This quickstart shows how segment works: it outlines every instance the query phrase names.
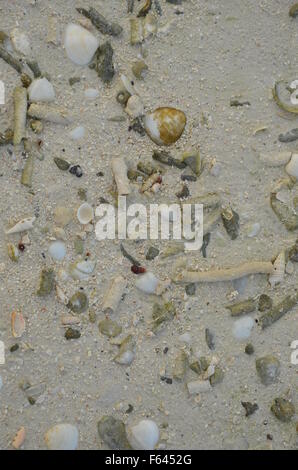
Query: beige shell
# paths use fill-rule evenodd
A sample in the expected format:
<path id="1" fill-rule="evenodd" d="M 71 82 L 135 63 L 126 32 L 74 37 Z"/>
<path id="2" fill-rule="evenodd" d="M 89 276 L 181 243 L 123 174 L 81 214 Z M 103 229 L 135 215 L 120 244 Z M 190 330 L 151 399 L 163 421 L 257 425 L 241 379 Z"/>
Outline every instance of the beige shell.
<path id="1" fill-rule="evenodd" d="M 12 442 L 12 445 L 14 449 L 19 449 L 23 444 L 25 440 L 26 434 L 25 428 L 23 427 L 21 427 L 16 434 Z"/>
<path id="2" fill-rule="evenodd" d="M 273 264 L 274 268 L 274 270 L 273 274 L 269 276 L 269 282 L 271 286 L 271 287 L 275 287 L 275 285 L 280 283 L 283 281 L 285 273 L 285 268 L 286 262 L 285 255 L 285 251 L 282 251 L 277 257 Z"/>
<path id="3" fill-rule="evenodd" d="M 93 220 L 94 216 L 94 212 L 92 207 L 91 205 L 87 203 L 84 203 L 78 208 L 77 213 L 77 217 L 79 221 L 82 225 L 85 225 L 89 223 Z"/>
<path id="4" fill-rule="evenodd" d="M 11 321 L 12 333 L 15 339 L 16 338 L 20 338 L 23 334 L 24 333 L 26 328 L 25 325 L 25 320 L 21 312 L 18 312 L 14 311 L 11 316 Z"/>
<path id="5" fill-rule="evenodd" d="M 183 133 L 186 123 L 186 118 L 185 113 L 181 111 L 174 108 L 166 107 L 156 109 L 154 112 L 146 114 L 144 121 L 144 126 L 146 131 L 149 136 L 156 144 L 161 145 L 170 145 L 177 141 Z"/>

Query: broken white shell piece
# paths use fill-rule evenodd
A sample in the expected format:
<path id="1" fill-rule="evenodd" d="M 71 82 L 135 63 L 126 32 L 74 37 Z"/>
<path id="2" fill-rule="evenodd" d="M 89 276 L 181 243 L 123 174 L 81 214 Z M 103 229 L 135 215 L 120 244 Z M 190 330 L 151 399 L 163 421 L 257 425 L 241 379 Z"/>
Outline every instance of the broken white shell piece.
<path id="1" fill-rule="evenodd" d="M 158 426 L 155 422 L 151 420 L 146 419 L 141 421 L 136 425 L 129 428 L 127 433 L 128 439 L 131 445 L 134 450 L 154 450 L 159 440 L 159 435 L 160 435 Z"/>
<path id="2" fill-rule="evenodd" d="M 276 287 L 275 286 L 283 281 L 285 274 L 286 260 L 285 251 L 283 250 L 277 257 L 273 264 L 274 270 L 273 274 L 269 276 L 269 282 L 271 286 L 272 287 Z"/>
<path id="3" fill-rule="evenodd" d="M 135 284 L 138 289 L 145 293 L 150 294 L 155 294 L 160 281 L 159 280 L 152 272 L 147 272 L 139 276 Z"/>
<path id="4" fill-rule="evenodd" d="M 209 381 L 207 380 L 199 380 L 195 381 L 192 381 L 187 383 L 187 388 L 190 395 L 193 395 L 201 393 L 210 392 L 212 389 L 212 387 Z"/>
<path id="5" fill-rule="evenodd" d="M 132 118 L 134 119 L 143 115 L 144 115 L 144 106 L 139 96 L 137 95 L 133 95 L 128 99 L 127 104 L 125 110 L 128 115 Z"/>
<path id="6" fill-rule="evenodd" d="M 109 288 L 104 297 L 102 309 L 105 314 L 112 314 L 116 312 L 123 295 L 126 285 L 126 281 L 121 275 L 114 277 L 111 282 Z"/>
<path id="7" fill-rule="evenodd" d="M 91 60 L 99 45 L 99 40 L 91 33 L 80 25 L 75 24 L 71 24 L 67 25 L 65 33 L 64 44 L 67 56 L 71 60 L 78 65 L 87 65 Z"/>
<path id="8" fill-rule="evenodd" d="M 127 176 L 127 167 L 123 157 L 115 157 L 117 158 L 113 158 L 111 162 L 111 166 L 114 177 L 116 184 L 119 196 L 124 196 L 130 194 L 131 191 L 130 186 L 129 180 Z"/>
<path id="9" fill-rule="evenodd" d="M 65 305 L 67 305 L 68 301 L 68 298 L 62 289 L 56 284 L 55 289 L 56 291 L 56 295 L 59 301 Z"/>
<path id="10" fill-rule="evenodd" d="M 47 43 L 51 43 L 57 46 L 60 42 L 59 22 L 57 17 L 53 15 L 48 16 L 47 31 Z"/>
<path id="11" fill-rule="evenodd" d="M 32 217 L 30 218 L 26 218 L 22 219 L 18 222 L 10 229 L 5 232 L 7 234 L 12 234 L 22 232 L 33 229 L 33 224 L 36 219 L 36 217 Z"/>
<path id="12" fill-rule="evenodd" d="M 55 92 L 52 84 L 44 77 L 45 78 L 40 78 L 33 80 L 28 89 L 29 100 L 32 102 L 41 101 L 45 102 L 49 102 L 55 100 Z"/>
<path id="13" fill-rule="evenodd" d="M 94 261 L 88 260 L 87 261 L 81 260 L 83 261 L 78 261 L 74 263 L 70 266 L 69 273 L 72 278 L 80 281 L 87 280 L 89 277 L 93 272 L 96 264 Z"/>
<path id="14" fill-rule="evenodd" d="M 292 154 L 291 160 L 289 162 L 286 166 L 285 169 L 288 174 L 298 179 L 298 154 Z"/>
<path id="15" fill-rule="evenodd" d="M 85 128 L 82 126 L 78 126 L 76 127 L 70 131 L 69 135 L 72 140 L 78 140 L 84 137 L 85 133 Z"/>
<path id="16" fill-rule="evenodd" d="M 28 36 L 17 28 L 14 28 L 11 33 L 10 36 L 11 42 L 15 51 L 20 54 L 27 56 L 31 54 L 31 49 L 30 42 Z"/>
<path id="17" fill-rule="evenodd" d="M 76 427 L 70 424 L 58 424 L 49 429 L 45 435 L 45 441 L 47 446 L 49 450 L 73 450 L 77 449 L 79 437 L 79 433 Z"/>
<path id="18" fill-rule="evenodd" d="M 12 334 L 14 338 L 21 338 L 21 337 L 24 333 L 26 329 L 25 319 L 24 318 L 21 312 L 18 312 L 14 311 L 11 316 L 11 320 Z"/>
<path id="19" fill-rule="evenodd" d="M 122 83 L 124 87 L 130 94 L 131 95 L 139 94 L 135 84 L 133 86 L 134 81 L 133 80 L 129 80 L 128 77 L 123 74 L 121 74 L 120 78 Z"/>

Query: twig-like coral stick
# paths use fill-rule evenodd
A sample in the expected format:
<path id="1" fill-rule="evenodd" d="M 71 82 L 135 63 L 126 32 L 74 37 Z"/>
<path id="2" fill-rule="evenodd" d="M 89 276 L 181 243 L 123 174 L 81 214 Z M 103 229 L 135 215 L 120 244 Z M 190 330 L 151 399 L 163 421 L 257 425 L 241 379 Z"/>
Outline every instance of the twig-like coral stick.
<path id="1" fill-rule="evenodd" d="M 2 47 L 0 47 L 0 57 L 17 71 L 17 72 L 21 74 L 23 71 L 23 64 L 12 56 L 9 52 L 8 52 Z"/>
<path id="2" fill-rule="evenodd" d="M 253 274 L 273 274 L 273 266 L 271 262 L 265 262 L 253 261 L 251 262 L 247 262 L 235 267 L 220 269 L 211 270 L 203 272 L 195 271 L 184 271 L 178 275 L 174 280 L 176 282 L 199 283 L 200 282 L 211 282 L 228 281 L 237 279 Z"/>
<path id="3" fill-rule="evenodd" d="M 14 128 L 13 145 L 19 145 L 26 134 L 25 128 L 26 126 L 27 102 L 27 90 L 22 87 L 16 87 L 14 91 Z"/>
<path id="4" fill-rule="evenodd" d="M 112 170 L 117 187 L 118 193 L 119 196 L 123 195 L 128 195 L 131 191 L 129 183 L 129 180 L 127 176 L 127 168 L 124 159 L 121 157 L 116 157 L 118 158 L 113 158 L 111 164 Z"/>
<path id="5" fill-rule="evenodd" d="M 34 103 L 29 106 L 28 112 L 28 116 L 47 121 L 58 124 L 65 125 L 69 124 L 72 121 L 68 115 L 66 110 L 61 108 L 56 107 L 45 104 Z"/>
<path id="6" fill-rule="evenodd" d="M 103 301 L 103 305 L 102 309 L 105 314 L 111 314 L 115 313 L 121 300 L 124 290 L 126 286 L 126 282 L 124 278 L 120 275 L 115 277 L 112 281 Z"/>
<path id="7" fill-rule="evenodd" d="M 298 302 L 298 293 L 296 292 L 287 296 L 280 302 L 270 310 L 262 315 L 259 320 L 259 324 L 261 325 L 262 329 L 264 329 L 270 326 L 281 318 L 295 306 Z"/>

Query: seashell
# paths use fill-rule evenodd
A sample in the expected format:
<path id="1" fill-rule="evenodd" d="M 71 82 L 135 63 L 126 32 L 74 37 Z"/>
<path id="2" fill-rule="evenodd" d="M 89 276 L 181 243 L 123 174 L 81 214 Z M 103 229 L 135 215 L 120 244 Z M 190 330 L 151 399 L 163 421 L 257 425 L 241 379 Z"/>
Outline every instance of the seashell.
<path id="1" fill-rule="evenodd" d="M 91 100 L 92 100 L 98 97 L 99 95 L 99 90 L 98 90 L 94 88 L 89 88 L 85 90 L 84 94 L 86 99 Z"/>
<path id="2" fill-rule="evenodd" d="M 16 434 L 12 442 L 12 445 L 14 449 L 19 449 L 23 444 L 25 440 L 26 434 L 25 428 L 23 427 L 21 427 Z"/>
<path id="3" fill-rule="evenodd" d="M 158 22 L 156 16 L 153 14 L 149 13 L 146 17 L 143 22 L 143 35 L 144 39 L 146 39 L 152 35 L 157 33 L 158 27 Z"/>
<path id="4" fill-rule="evenodd" d="M 265 164 L 269 166 L 275 167 L 282 166 L 288 163 L 291 158 L 292 152 L 287 151 L 283 151 L 279 152 L 273 151 L 274 152 L 263 153 L 263 152 L 259 154 L 260 161 Z"/>
<path id="5" fill-rule="evenodd" d="M 30 218 L 26 218 L 22 219 L 18 222 L 10 229 L 6 231 L 6 234 L 12 234 L 21 232 L 33 229 L 33 224 L 36 219 L 36 217 L 32 217 Z"/>
<path id="6" fill-rule="evenodd" d="M 274 268 L 274 272 L 269 277 L 269 282 L 271 286 L 271 287 L 275 287 L 275 285 L 281 283 L 283 280 L 285 275 L 285 271 L 286 261 L 285 251 L 283 250 L 277 257 L 273 264 Z"/>
<path id="7" fill-rule="evenodd" d="M 139 276 L 135 284 L 138 289 L 145 293 L 150 294 L 154 294 L 159 283 L 159 279 L 151 272 L 147 272 Z"/>
<path id="8" fill-rule="evenodd" d="M 159 429 L 156 423 L 151 420 L 146 419 L 140 421 L 137 425 L 130 427 L 127 432 L 127 436 L 129 441 L 131 445 L 134 450 L 154 450 L 158 443 L 160 434 Z"/>
<path id="9" fill-rule="evenodd" d="M 113 417 L 114 416 L 104 415 L 100 420 L 97 425 L 98 433 L 100 437 L 109 448 L 115 450 L 126 450 L 131 449 L 130 445 L 127 439 L 125 424 L 120 420 Z"/>
<path id="10" fill-rule="evenodd" d="M 94 216 L 94 211 L 91 205 L 87 203 L 84 203 L 78 208 L 77 213 L 77 217 L 79 221 L 82 225 L 85 225 L 89 223 L 93 220 Z"/>
<path id="11" fill-rule="evenodd" d="M 79 433 L 76 427 L 70 424 L 59 424 L 49 429 L 45 435 L 45 441 L 47 446 L 49 450 L 76 450 L 78 443 L 79 437 Z"/>
<path id="12" fill-rule="evenodd" d="M 13 312 L 11 316 L 11 321 L 12 333 L 15 339 L 16 338 L 20 338 L 24 333 L 26 329 L 25 322 L 25 320 L 21 312 Z"/>
<path id="13" fill-rule="evenodd" d="M 78 261 L 72 264 L 69 270 L 69 274 L 73 279 L 82 281 L 88 279 L 90 274 L 94 271 L 95 266 L 95 262 L 90 260 L 84 261 Z"/>
<path id="14" fill-rule="evenodd" d="M 114 361 L 119 364 L 124 365 L 130 365 L 134 359 L 135 357 L 135 342 L 132 336 L 130 335 L 129 335 L 122 341 L 120 346 L 119 353 L 115 356 Z"/>
<path id="15" fill-rule="evenodd" d="M 7 250 L 9 258 L 14 262 L 17 262 L 19 258 L 19 251 L 17 247 L 11 243 L 8 243 L 7 246 Z"/>
<path id="16" fill-rule="evenodd" d="M 286 166 L 285 169 L 288 174 L 298 179 L 298 154 L 292 154 L 291 160 L 289 162 Z"/>
<path id="17" fill-rule="evenodd" d="M 94 35 L 84 28 L 82 26 L 71 23 L 66 28 L 64 42 L 65 49 L 67 54 L 68 58 L 78 65 L 87 65 L 91 60 L 99 45 L 99 41 Z"/>
<path id="18" fill-rule="evenodd" d="M 56 241 L 52 243 L 49 248 L 49 253 L 52 258 L 57 261 L 62 261 L 66 254 L 66 248 L 64 243 L 60 241 Z"/>
<path id="19" fill-rule="evenodd" d="M 101 333 L 109 337 L 114 337 L 118 336 L 121 332 L 122 331 L 122 327 L 116 322 L 110 319 L 105 319 L 100 322 L 98 326 Z"/>
<path id="20" fill-rule="evenodd" d="M 132 65 L 132 71 L 134 76 L 138 79 L 142 80 L 146 74 L 146 73 L 148 70 L 148 66 L 143 60 L 139 60 Z"/>
<path id="21" fill-rule="evenodd" d="M 31 49 L 30 42 L 28 36 L 17 28 L 14 28 L 11 33 L 10 36 L 11 42 L 16 52 L 25 56 L 27 56 L 31 54 Z"/>
<path id="22" fill-rule="evenodd" d="M 38 296 L 43 297 L 49 295 L 52 291 L 54 289 L 55 277 L 54 271 L 51 269 L 43 269 L 41 272 L 39 283 L 39 287 L 37 293 Z"/>
<path id="23" fill-rule="evenodd" d="M 186 123 L 186 118 L 185 114 L 181 111 L 174 108 L 166 107 L 156 109 L 154 112 L 146 114 L 144 121 L 144 126 L 146 131 L 149 136 L 156 144 L 161 145 L 170 145 L 177 141 L 183 133 Z"/>
<path id="24" fill-rule="evenodd" d="M 133 95 L 129 97 L 125 110 L 128 115 L 132 118 L 136 118 L 141 116 L 144 115 L 144 106 L 141 100 L 138 95 Z"/>
<path id="25" fill-rule="evenodd" d="M 260 223 L 257 222 L 253 224 L 249 224 L 246 228 L 246 233 L 249 238 L 252 238 L 256 236 L 260 231 L 261 227 Z"/>
<path id="26" fill-rule="evenodd" d="M 15 147 L 20 144 L 22 140 L 26 137 L 26 128 L 27 106 L 27 90 L 23 87 L 17 86 L 14 90 L 13 96 L 14 100 L 14 128 L 13 143 Z"/>
<path id="27" fill-rule="evenodd" d="M 235 321 L 233 327 L 233 335 L 236 339 L 240 341 L 248 339 L 251 333 L 251 331 L 254 325 L 254 321 L 251 317 L 247 316 Z"/>
<path id="28" fill-rule="evenodd" d="M 134 86 L 133 81 L 129 80 L 124 74 L 121 74 L 120 78 L 123 85 L 126 91 L 131 95 L 139 94 L 137 89 L 135 85 Z"/>
<path id="29" fill-rule="evenodd" d="M 51 105 L 49 105 L 46 103 L 32 103 L 29 107 L 27 112 L 28 116 L 41 120 L 43 120 L 54 123 L 63 125 L 67 125 L 71 122 L 72 118 L 68 115 L 68 111 L 64 108 Z"/>
<path id="30" fill-rule="evenodd" d="M 37 101 L 49 102 L 55 100 L 55 92 L 52 84 L 45 78 L 40 78 L 33 80 L 31 84 L 28 89 L 29 100 L 32 102 Z"/>
<path id="31" fill-rule="evenodd" d="M 88 299 L 85 293 L 78 291 L 71 297 L 67 305 L 68 308 L 74 313 L 81 313 L 85 312 L 88 308 L 89 304 Z"/>

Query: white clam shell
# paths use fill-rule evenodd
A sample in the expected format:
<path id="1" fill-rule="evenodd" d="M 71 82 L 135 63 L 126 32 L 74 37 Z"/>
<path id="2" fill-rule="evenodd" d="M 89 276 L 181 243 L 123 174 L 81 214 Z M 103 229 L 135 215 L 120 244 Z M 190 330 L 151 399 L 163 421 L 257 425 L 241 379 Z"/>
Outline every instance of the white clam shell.
<path id="1" fill-rule="evenodd" d="M 85 225 L 92 221 L 94 217 L 94 211 L 91 205 L 87 203 L 84 203 L 78 208 L 77 213 L 77 217 L 79 221 L 82 225 Z"/>
<path id="2" fill-rule="evenodd" d="M 29 100 L 32 102 L 38 101 L 49 102 L 54 100 L 55 98 L 55 92 L 52 84 L 45 78 L 40 78 L 33 80 L 28 89 Z"/>
<path id="3" fill-rule="evenodd" d="M 147 272 L 143 274 L 138 276 L 138 278 L 136 282 L 136 287 L 143 292 L 149 294 L 154 294 L 159 283 L 159 279 L 151 272 Z"/>
<path id="4" fill-rule="evenodd" d="M 272 287 L 276 287 L 275 286 L 283 281 L 285 275 L 286 261 L 285 251 L 283 250 L 277 257 L 273 265 L 274 266 L 274 270 L 273 274 L 269 276 L 269 282 L 271 286 Z"/>
<path id="5" fill-rule="evenodd" d="M 291 176 L 292 176 L 298 179 L 298 154 L 292 154 L 291 160 L 289 162 L 286 166 L 285 168 L 287 173 Z"/>
<path id="6" fill-rule="evenodd" d="M 99 45 L 99 40 L 91 33 L 87 30 L 81 26 L 72 23 L 67 26 L 65 31 L 64 44 L 67 56 L 71 60 L 78 65 L 87 65 L 91 60 L 93 56 Z"/>
<path id="7" fill-rule="evenodd" d="M 144 106 L 139 96 L 137 95 L 133 95 L 128 99 L 127 104 L 125 110 L 128 115 L 133 118 L 141 117 L 144 113 Z"/>
<path id="8" fill-rule="evenodd" d="M 49 429 L 45 435 L 45 439 L 47 446 L 49 450 L 73 450 L 77 449 L 79 437 L 79 433 L 76 427 L 70 424 L 59 424 Z"/>
<path id="9" fill-rule="evenodd" d="M 157 425 L 154 421 L 145 419 L 141 421 L 136 425 L 131 427 L 128 431 L 127 436 L 128 434 L 128 439 L 131 445 L 134 450 L 154 450 L 159 440 L 159 429 Z"/>
<path id="10" fill-rule="evenodd" d="M 242 341 L 243 341 L 249 338 L 253 327 L 254 327 L 254 321 L 251 317 L 247 316 L 235 321 L 233 327 L 233 335 L 237 340 Z"/>
<path id="11" fill-rule="evenodd" d="M 95 266 L 96 262 L 89 260 L 85 261 L 78 261 L 73 264 L 70 269 L 70 274 L 73 279 L 80 280 L 84 280 L 88 279 L 90 274 L 94 271 Z"/>

